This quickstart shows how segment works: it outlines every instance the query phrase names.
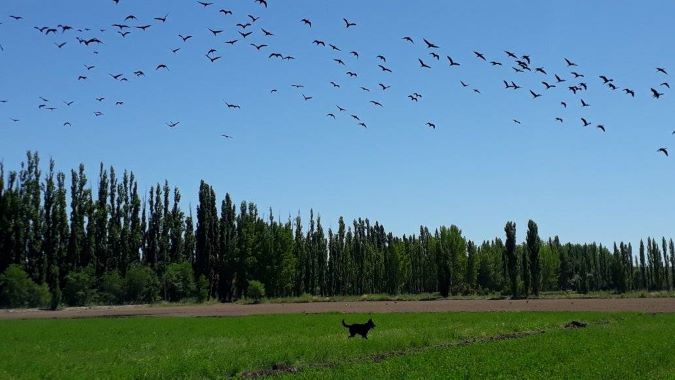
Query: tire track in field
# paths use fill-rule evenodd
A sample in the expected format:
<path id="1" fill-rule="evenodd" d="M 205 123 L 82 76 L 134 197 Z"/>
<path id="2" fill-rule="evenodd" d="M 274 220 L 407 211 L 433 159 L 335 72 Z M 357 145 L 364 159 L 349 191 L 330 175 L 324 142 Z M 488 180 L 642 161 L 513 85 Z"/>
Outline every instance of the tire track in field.
<path id="1" fill-rule="evenodd" d="M 393 358 L 416 354 L 433 350 L 441 350 L 467 346 L 477 344 L 487 344 L 496 342 L 521 339 L 532 336 L 545 334 L 562 329 L 570 329 L 570 323 L 564 325 L 534 330 L 519 331 L 488 336 L 478 337 L 467 337 L 455 341 L 419 347 L 412 347 L 404 349 L 365 355 L 365 360 L 360 358 L 347 358 L 337 363 L 317 363 L 298 368 L 286 363 L 275 363 L 269 368 L 264 368 L 246 371 L 240 374 L 238 378 L 247 379 L 255 379 L 295 373 L 308 369 L 328 369 L 335 368 L 341 365 L 357 364 L 366 362 L 379 363 Z M 617 321 L 603 320 L 598 320 L 591 323 L 586 323 L 587 327 L 598 325 L 605 325 Z"/>

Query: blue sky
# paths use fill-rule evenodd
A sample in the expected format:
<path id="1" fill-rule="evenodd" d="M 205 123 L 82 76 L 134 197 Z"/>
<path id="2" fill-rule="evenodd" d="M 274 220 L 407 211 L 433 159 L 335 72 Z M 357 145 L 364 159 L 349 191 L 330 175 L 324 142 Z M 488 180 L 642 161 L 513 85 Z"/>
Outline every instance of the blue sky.
<path id="1" fill-rule="evenodd" d="M 591 242 L 636 241 L 647 236 L 669 236 L 675 222 L 673 161 L 655 152 L 662 146 L 674 148 L 673 94 L 662 86 L 663 99 L 652 100 L 648 91 L 670 78 L 655 71 L 657 66 L 675 70 L 672 45 L 674 4 L 668 2 L 596 1 L 545 2 L 523 1 L 291 1 L 269 0 L 268 10 L 250 1 L 217 1 L 206 9 L 192 1 L 122 0 L 118 6 L 109 1 L 72 0 L 68 1 L 4 0 L 0 5 L 0 98 L 9 100 L 0 106 L 0 157 L 8 168 L 16 169 L 28 149 L 39 151 L 45 161 L 52 156 L 61 170 L 70 170 L 83 161 L 92 180 L 97 176 L 98 162 L 135 171 L 143 190 L 166 178 L 183 191 L 185 203 L 194 206 L 200 178 L 213 185 L 221 198 L 229 191 L 237 202 L 246 199 L 283 217 L 313 208 L 328 226 L 335 226 L 338 217 L 369 217 L 397 234 L 417 233 L 420 223 L 432 227 L 457 223 L 469 239 L 480 240 L 502 236 L 506 220 L 516 220 L 522 241 L 529 217 L 538 222 L 542 237 L 558 234 L 564 241 Z M 576 97 L 564 87 L 546 90 L 540 82 L 556 73 L 575 84 L 563 58 L 575 61 L 590 89 Z M 532 56 L 532 67 L 544 67 L 549 75 L 514 72 L 504 50 Z M 41 34 L 32 27 L 65 24 L 94 31 Z M 125 39 L 116 33 L 113 23 L 153 24 L 148 31 L 133 30 Z M 604 86 L 598 74 L 614 78 L 617 86 L 637 91 L 634 99 Z M 261 17 L 249 29 L 255 33 L 243 40 L 234 24 L 249 21 L 247 14 Z M 422 41 L 424 37 L 440 46 L 441 61 L 433 60 Z M 76 36 L 101 38 L 103 45 L 86 47 L 77 43 Z M 505 65 L 497 68 L 475 58 L 474 49 Z M 296 57 L 291 63 L 266 58 L 272 51 Z M 312 45 L 314 39 L 336 44 L 342 52 Z M 39 96 L 47 98 L 56 111 L 38 110 Z M 376 55 L 383 54 L 392 73 L 381 72 Z M 516 91 L 503 89 L 505 78 L 524 87 Z M 221 59 L 212 64 L 204 55 L 211 47 Z M 446 55 L 463 64 L 460 68 L 449 69 Z M 357 114 L 369 127 L 358 127 L 349 114 Z M 415 91 L 424 96 L 417 104 L 406 98 Z M 130 80 L 122 84 L 108 75 L 121 73 Z M 345 30 L 343 16 L 359 25 Z M 420 70 L 417 58 L 422 58 L 432 69 Z M 583 128 L 579 117 L 590 119 L 594 126 Z M 227 110 L 225 102 L 241 105 L 241 110 Z M 299 22 L 303 17 L 313 20 L 311 29 Z M 217 12 L 220 7 L 234 11 L 230 17 Z M 271 45 L 258 52 L 249 43 Z M 165 25 L 151 19 L 169 14 Z M 403 42 L 403 35 L 415 38 L 414 46 Z M 167 64 L 169 71 L 154 71 L 158 64 Z M 144 70 L 146 78 L 135 78 L 134 70 Z M 528 89 L 544 94 L 533 101 Z M 170 120 L 181 124 L 173 130 L 165 126 Z M 225 30 L 215 38 L 207 28 Z M 264 38 L 260 26 L 276 34 Z M 234 38 L 241 40 L 232 47 L 223 42 Z M 369 104 L 370 99 L 383 103 L 383 109 Z M 358 78 L 347 78 L 346 71 L 358 72 Z M 183 43 L 177 34 L 194 35 Z M 346 68 L 335 63 L 333 58 L 344 59 Z M 140 20 L 123 22 L 131 13 Z M 220 138 L 222 132 L 234 137 L 233 141 Z M 22 15 L 24 20 L 14 21 L 8 15 Z M 434 131 L 425 126 L 428 121 L 438 125 Z M 581 97 L 592 107 L 579 107 Z M 330 112 L 337 114 L 336 121 L 324 116 Z M 593 127 L 603 123 L 607 134 Z M 68 42 L 61 50 L 53 43 Z M 379 83 L 393 86 L 384 92 Z M 339 114 L 336 105 L 349 109 Z M 358 50 L 359 60 L 348 54 Z M 342 85 L 334 90 L 330 80 Z M 63 101 L 76 101 L 68 108 Z"/>

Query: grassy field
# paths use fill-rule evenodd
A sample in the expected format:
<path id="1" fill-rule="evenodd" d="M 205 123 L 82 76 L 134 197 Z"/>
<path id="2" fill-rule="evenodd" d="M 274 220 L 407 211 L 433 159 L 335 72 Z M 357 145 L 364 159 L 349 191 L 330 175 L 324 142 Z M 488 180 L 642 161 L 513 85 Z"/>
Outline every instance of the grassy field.
<path id="1" fill-rule="evenodd" d="M 0 321 L 0 378 L 223 378 L 273 374 L 272 367 L 298 370 L 291 375 L 280 370 L 279 375 L 309 378 L 564 378 L 675 378 L 675 315 L 576 313 L 511 313 L 480 313 L 376 314 L 372 316 L 377 326 L 369 340 L 349 339 L 340 322 L 343 317 L 349 322 L 367 320 L 367 315 L 339 314 L 258 316 L 237 318 L 134 318 L 59 320 L 28 320 Z M 589 328 L 573 330 L 563 329 L 564 324 L 572 319 L 590 322 Z"/>

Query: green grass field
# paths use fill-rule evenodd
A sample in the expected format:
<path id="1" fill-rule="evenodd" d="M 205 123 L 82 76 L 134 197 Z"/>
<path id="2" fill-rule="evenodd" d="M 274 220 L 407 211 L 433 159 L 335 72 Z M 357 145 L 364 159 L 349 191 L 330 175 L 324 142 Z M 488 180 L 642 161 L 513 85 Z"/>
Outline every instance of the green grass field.
<path id="1" fill-rule="evenodd" d="M 282 376 L 309 378 L 574 378 L 675 378 L 675 315 L 576 313 L 478 313 L 372 314 L 377 327 L 368 340 L 347 338 L 346 330 L 339 324 L 343 317 L 349 322 L 368 319 L 368 315 L 338 314 L 260 316 L 234 318 L 138 318 L 0 321 L 0 378 L 222 378 L 272 374 L 273 365 L 298 369 L 295 373 L 275 373 Z M 562 327 L 571 319 L 589 322 L 588 328 L 571 330 Z"/>

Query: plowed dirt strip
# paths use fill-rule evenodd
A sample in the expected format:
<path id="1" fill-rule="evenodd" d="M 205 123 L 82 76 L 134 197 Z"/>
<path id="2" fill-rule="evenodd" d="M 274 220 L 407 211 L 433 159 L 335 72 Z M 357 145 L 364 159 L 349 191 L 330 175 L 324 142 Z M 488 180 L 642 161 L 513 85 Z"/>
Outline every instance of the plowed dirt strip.
<path id="1" fill-rule="evenodd" d="M 68 308 L 57 311 L 31 310 L 0 310 L 0 319 L 69 318 L 144 316 L 239 316 L 273 314 L 342 312 L 347 313 L 429 312 L 464 312 L 513 311 L 577 311 L 671 313 L 675 312 L 675 298 L 638 298 L 634 299 L 551 299 L 529 300 L 460 300 L 353 302 L 328 302 L 248 305 L 222 304 L 174 306 L 152 306 L 144 305 L 80 308 Z"/>

